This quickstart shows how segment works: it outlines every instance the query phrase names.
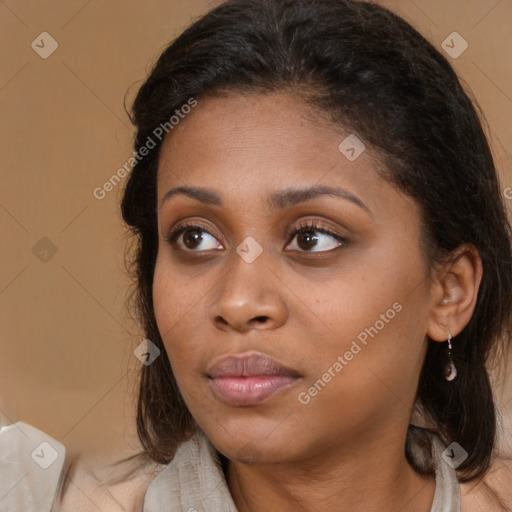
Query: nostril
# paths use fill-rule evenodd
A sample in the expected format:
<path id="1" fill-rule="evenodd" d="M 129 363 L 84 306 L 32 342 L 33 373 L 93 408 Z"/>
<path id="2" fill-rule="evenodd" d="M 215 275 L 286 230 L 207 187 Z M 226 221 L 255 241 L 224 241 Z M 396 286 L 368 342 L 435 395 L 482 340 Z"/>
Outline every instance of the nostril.
<path id="1" fill-rule="evenodd" d="M 217 318 L 216 316 L 216 322 L 218 322 L 225 325 L 228 325 L 228 323 L 222 316 L 218 316 Z"/>
<path id="2" fill-rule="evenodd" d="M 257 316 L 259 317 L 255 317 L 254 320 L 260 323 L 262 323 L 266 322 L 268 317 L 266 316 Z"/>

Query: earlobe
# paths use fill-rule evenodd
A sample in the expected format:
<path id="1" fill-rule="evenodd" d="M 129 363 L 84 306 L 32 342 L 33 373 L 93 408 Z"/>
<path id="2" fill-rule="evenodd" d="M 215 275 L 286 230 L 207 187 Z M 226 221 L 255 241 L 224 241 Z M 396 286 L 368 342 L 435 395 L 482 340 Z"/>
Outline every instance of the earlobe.
<path id="1" fill-rule="evenodd" d="M 433 300 L 431 313 L 427 329 L 427 334 L 433 341 L 447 341 L 450 332 L 454 336 L 460 333 L 469 322 L 475 308 L 482 275 L 482 263 L 478 251 L 472 245 L 465 245 L 458 249 L 454 258 L 436 270 L 433 282 L 432 296 Z"/>

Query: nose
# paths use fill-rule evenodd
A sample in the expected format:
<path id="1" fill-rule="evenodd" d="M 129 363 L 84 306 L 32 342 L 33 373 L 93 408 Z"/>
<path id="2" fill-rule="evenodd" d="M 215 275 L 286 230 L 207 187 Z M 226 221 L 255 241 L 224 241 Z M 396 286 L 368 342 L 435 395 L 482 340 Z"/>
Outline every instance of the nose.
<path id="1" fill-rule="evenodd" d="M 244 332 L 254 329 L 275 329 L 281 326 L 286 322 L 288 314 L 288 308 L 280 292 L 282 285 L 280 281 L 266 263 L 262 253 L 253 263 L 248 263 L 237 254 L 233 255 L 234 262 L 230 269 L 220 282 L 210 308 L 210 317 L 216 328 L 226 331 L 233 330 Z"/>

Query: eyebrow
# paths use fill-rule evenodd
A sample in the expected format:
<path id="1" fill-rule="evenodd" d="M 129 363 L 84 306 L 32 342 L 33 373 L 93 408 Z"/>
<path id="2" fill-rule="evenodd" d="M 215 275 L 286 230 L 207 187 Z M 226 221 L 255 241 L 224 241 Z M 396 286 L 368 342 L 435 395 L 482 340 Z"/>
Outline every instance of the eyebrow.
<path id="1" fill-rule="evenodd" d="M 269 206 L 274 209 L 282 209 L 296 205 L 321 196 L 334 196 L 353 203 L 371 214 L 371 212 L 362 200 L 349 191 L 338 187 L 323 185 L 314 185 L 314 186 L 303 188 L 290 188 L 278 191 L 269 196 L 268 201 Z M 222 207 L 224 204 L 220 195 L 213 190 L 201 187 L 179 186 L 171 189 L 164 195 L 161 202 L 161 206 L 172 197 L 179 195 L 183 195 L 209 205 Z"/>

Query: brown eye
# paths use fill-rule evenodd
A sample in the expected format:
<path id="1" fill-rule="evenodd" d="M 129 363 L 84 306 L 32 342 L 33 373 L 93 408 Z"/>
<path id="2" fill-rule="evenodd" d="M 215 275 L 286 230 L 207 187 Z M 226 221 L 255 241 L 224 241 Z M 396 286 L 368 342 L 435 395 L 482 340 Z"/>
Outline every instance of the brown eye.
<path id="1" fill-rule="evenodd" d="M 315 247 L 318 241 L 318 236 L 315 236 L 314 231 L 304 231 L 299 233 L 297 237 L 297 244 L 301 249 L 305 250 L 309 250 Z"/>
<path id="2" fill-rule="evenodd" d="M 183 242 L 186 247 L 190 249 L 195 249 L 201 242 L 203 238 L 201 234 L 201 230 L 193 229 L 189 229 L 183 233 Z"/>
<path id="3" fill-rule="evenodd" d="M 292 241 L 292 243 L 287 247 L 289 247 L 300 252 L 327 252 L 342 247 L 346 247 L 349 245 L 349 241 L 341 236 L 326 229 L 317 226 L 313 224 L 309 224 L 301 226 L 288 234 Z"/>
<path id="4" fill-rule="evenodd" d="M 196 252 L 213 249 L 223 249 L 223 247 L 213 235 L 200 226 L 192 225 L 181 225 L 176 227 L 166 239 L 167 242 L 172 246 L 177 245 L 182 251 Z"/>

